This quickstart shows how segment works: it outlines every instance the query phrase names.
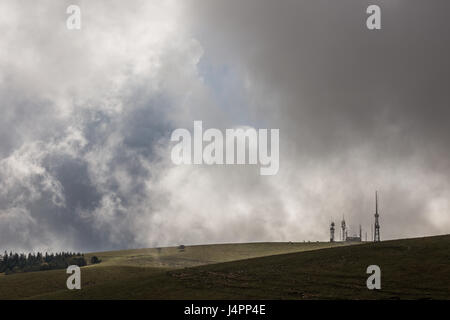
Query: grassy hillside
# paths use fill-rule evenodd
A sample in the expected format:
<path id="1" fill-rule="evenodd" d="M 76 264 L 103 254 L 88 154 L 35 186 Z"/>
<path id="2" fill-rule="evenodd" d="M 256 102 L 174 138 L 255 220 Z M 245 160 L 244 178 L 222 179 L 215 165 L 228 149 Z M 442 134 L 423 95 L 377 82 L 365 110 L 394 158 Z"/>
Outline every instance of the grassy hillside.
<path id="1" fill-rule="evenodd" d="M 124 266 L 145 267 L 168 268 L 181 268 L 246 259 L 279 254 L 306 251 L 348 245 L 344 243 L 314 242 L 290 243 L 247 243 L 186 246 L 184 250 L 181 250 L 176 247 L 143 249 L 116 251 L 85 254 L 87 259 L 90 262 L 90 257 L 94 255 L 102 259 L 102 266 Z"/>
<path id="2" fill-rule="evenodd" d="M 431 299 L 450 299 L 450 235 L 444 236 L 370 243 L 354 246 L 338 246 L 331 248 L 323 248 L 326 244 L 315 243 L 297 244 L 246 244 L 188 247 L 183 253 L 174 248 L 160 251 L 160 259 L 156 260 L 154 249 L 104 253 L 98 254 L 106 261 L 98 265 L 82 268 L 82 290 L 72 291 L 65 289 L 66 274 L 61 270 L 4 276 L 0 276 L 0 298 L 65 299 Z M 382 290 L 370 292 L 366 287 L 366 267 L 375 263 L 381 267 Z M 248 249 L 252 254 L 277 253 L 290 247 L 303 252 L 288 253 L 236 261 L 228 261 L 237 258 L 245 258 Z M 213 262 L 212 264 L 183 268 L 183 264 L 193 265 Z"/>
<path id="3" fill-rule="evenodd" d="M 265 256 L 279 254 L 312 250 L 345 245 L 337 243 L 332 244 L 321 242 L 304 243 L 262 243 L 228 244 L 186 246 L 183 251 L 176 247 L 127 250 L 91 253 L 85 255 L 88 262 L 94 254 L 102 260 L 101 264 L 87 266 L 82 268 L 82 292 L 90 296 L 87 292 L 92 287 L 100 286 L 105 283 L 124 283 L 125 288 L 134 281 L 138 282 L 158 274 L 163 274 L 167 271 L 182 268 Z M 68 276 L 64 270 L 53 270 L 7 275 L 0 274 L 0 299 L 20 299 L 66 291 L 66 280 Z M 126 288 L 123 292 L 123 296 L 127 297 Z"/>

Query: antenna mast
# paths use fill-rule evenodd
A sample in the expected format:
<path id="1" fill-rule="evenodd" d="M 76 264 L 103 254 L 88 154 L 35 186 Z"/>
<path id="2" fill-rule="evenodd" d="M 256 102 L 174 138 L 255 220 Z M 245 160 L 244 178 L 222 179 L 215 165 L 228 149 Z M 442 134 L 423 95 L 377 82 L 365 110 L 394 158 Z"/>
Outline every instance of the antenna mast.
<path id="1" fill-rule="evenodd" d="M 378 205 L 378 201 L 377 190 L 375 194 L 376 206 L 375 217 L 374 234 L 374 242 L 379 242 L 380 240 L 380 229 L 379 220 Z"/>
<path id="2" fill-rule="evenodd" d="M 343 214 L 343 219 L 341 223 L 342 235 L 342 241 L 346 241 L 347 235 L 346 231 L 346 227 L 345 218 Z"/>

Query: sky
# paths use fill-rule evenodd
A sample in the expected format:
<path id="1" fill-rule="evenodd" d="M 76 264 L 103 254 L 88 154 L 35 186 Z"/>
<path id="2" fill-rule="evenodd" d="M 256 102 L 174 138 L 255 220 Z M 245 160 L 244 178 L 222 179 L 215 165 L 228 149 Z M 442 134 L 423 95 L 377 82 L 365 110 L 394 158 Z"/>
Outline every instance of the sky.
<path id="1" fill-rule="evenodd" d="M 266 0 L 106 1 L 1 0 L 0 4 L 0 218 L 0 249 L 20 251 L 94 251 L 190 244 L 267 241 L 328 241 L 330 220 L 339 223 L 344 215 L 352 236 L 361 226 L 369 238 L 374 211 L 374 192 L 378 189 L 382 240 L 450 233 L 450 108 L 450 55 L 448 14 L 450 7 L 448 0 L 437 0 L 426 4 L 422 0 L 370 1 L 292 0 L 270 1 Z M 280 130 L 280 169 L 275 176 L 261 176 L 256 165 L 173 165 L 170 156 L 172 146 L 170 135 L 177 127 L 192 130 L 194 120 L 202 120 L 204 128 L 234 128 L 242 126 Z M 381 6 L 381 30 L 366 29 L 366 8 L 372 3 Z M 81 7 L 81 30 L 68 30 L 66 8 L 73 4 Z"/>

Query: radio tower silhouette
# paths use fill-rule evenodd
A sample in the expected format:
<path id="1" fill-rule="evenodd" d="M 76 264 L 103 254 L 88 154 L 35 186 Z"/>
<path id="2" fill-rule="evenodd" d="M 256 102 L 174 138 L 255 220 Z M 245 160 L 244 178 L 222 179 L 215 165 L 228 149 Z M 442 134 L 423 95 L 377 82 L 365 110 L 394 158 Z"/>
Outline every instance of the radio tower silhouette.
<path id="1" fill-rule="evenodd" d="M 330 242 L 334 242 L 335 240 L 335 235 L 334 237 L 335 231 L 335 224 L 332 220 L 330 227 Z"/>
<path id="2" fill-rule="evenodd" d="M 341 239 L 342 241 L 346 241 L 347 235 L 346 228 L 346 224 L 344 215 L 343 214 L 343 218 L 341 222 L 341 231 L 342 229 Z"/>
<path id="3" fill-rule="evenodd" d="M 376 206 L 375 217 L 374 234 L 374 242 L 379 242 L 380 240 L 380 229 L 379 220 L 378 205 L 378 201 L 377 190 L 375 196 L 376 200 Z"/>

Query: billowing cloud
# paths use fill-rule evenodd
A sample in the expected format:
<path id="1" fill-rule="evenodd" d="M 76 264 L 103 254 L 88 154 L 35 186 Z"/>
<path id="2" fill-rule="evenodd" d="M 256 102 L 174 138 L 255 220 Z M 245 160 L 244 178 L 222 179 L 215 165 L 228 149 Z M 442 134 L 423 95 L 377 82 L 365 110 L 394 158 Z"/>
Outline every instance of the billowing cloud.
<path id="1" fill-rule="evenodd" d="M 445 15 L 449 6 L 444 0 L 426 8 L 420 1 L 381 1 L 383 30 L 373 32 L 365 29 L 366 3 L 312 1 L 137 1 L 76 1 L 82 11 L 82 30 L 66 30 L 67 2 L 2 1 L 0 5 L 0 102 L 0 247 L 9 250 L 98 250 L 208 242 L 327 240 L 329 220 L 346 217 L 353 233 L 361 223 L 367 232 L 372 221 L 374 189 L 380 190 L 382 238 L 393 238 L 449 232 L 449 130 L 448 124 L 449 46 L 445 40 L 449 32 Z M 261 177 L 258 166 L 174 166 L 170 160 L 170 134 L 174 128 L 192 128 L 193 120 L 202 120 L 205 127 L 226 128 L 245 126 L 280 129 L 280 172 L 275 176 Z"/>

